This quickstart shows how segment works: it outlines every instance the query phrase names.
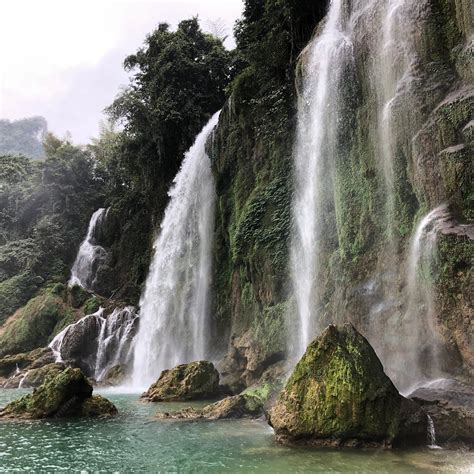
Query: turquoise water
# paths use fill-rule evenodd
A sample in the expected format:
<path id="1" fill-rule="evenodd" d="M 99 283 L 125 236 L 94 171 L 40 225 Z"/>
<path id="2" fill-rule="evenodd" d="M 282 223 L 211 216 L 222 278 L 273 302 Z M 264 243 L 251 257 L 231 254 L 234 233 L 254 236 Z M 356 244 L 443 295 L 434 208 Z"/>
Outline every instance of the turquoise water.
<path id="1" fill-rule="evenodd" d="M 259 473 L 336 472 L 400 473 L 425 472 L 474 472 L 474 455 L 444 450 L 424 450 L 399 452 L 376 450 L 359 451 L 351 450 L 314 450 L 281 446 L 274 442 L 272 431 L 265 422 L 253 421 L 182 422 L 172 421 L 155 421 L 153 416 L 157 409 L 169 410 L 184 405 L 180 404 L 165 404 L 157 405 L 139 403 L 137 394 L 121 394 L 108 391 L 101 391 L 117 405 L 121 415 L 109 420 L 59 420 L 24 422 L 0 422 L 0 472 L 23 472 L 27 471 L 58 472 L 231 472 Z M 0 407 L 25 391 L 15 390 L 0 390 Z"/>

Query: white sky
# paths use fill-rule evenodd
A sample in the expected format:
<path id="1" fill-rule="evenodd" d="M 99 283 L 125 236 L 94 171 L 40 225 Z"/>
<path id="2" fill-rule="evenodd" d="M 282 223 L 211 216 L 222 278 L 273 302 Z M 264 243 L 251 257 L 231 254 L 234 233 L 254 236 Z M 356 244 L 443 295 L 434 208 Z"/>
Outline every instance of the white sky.
<path id="1" fill-rule="evenodd" d="M 102 110 L 112 102 L 120 87 L 129 81 L 122 67 L 123 58 L 140 48 L 147 33 L 151 32 L 160 22 L 167 22 L 174 26 L 181 20 L 198 15 L 205 30 L 206 21 L 223 19 L 230 35 L 235 21 L 241 15 L 243 4 L 241 0 L 0 0 L 0 118 L 17 119 L 40 114 L 47 119 L 50 129 L 61 137 L 69 130 L 75 142 L 84 143 L 92 136 L 97 134 L 99 120 L 103 118 Z M 232 46 L 231 38 L 227 43 Z"/>

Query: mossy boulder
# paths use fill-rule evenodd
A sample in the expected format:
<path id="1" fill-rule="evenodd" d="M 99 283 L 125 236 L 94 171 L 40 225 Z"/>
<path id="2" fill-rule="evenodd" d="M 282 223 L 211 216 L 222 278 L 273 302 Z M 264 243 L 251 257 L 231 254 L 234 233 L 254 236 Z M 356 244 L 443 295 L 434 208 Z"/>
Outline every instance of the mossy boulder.
<path id="1" fill-rule="evenodd" d="M 62 372 L 65 368 L 64 364 L 58 363 L 51 363 L 38 368 L 28 370 L 23 379 L 22 387 L 38 387 L 43 384 L 46 380 L 54 377 Z"/>
<path id="2" fill-rule="evenodd" d="M 78 416 L 92 416 L 107 415 L 117 413 L 111 407 L 110 402 L 105 403 L 103 398 L 91 400 L 93 388 L 80 369 L 67 368 L 59 373 L 48 377 L 44 383 L 30 394 L 24 396 L 8 404 L 0 413 L 0 418 L 37 419 L 55 417 Z"/>
<path id="3" fill-rule="evenodd" d="M 157 381 L 142 395 L 142 399 L 153 402 L 168 401 L 174 401 L 197 400 L 215 397 L 218 393 L 219 389 L 219 374 L 212 363 L 207 361 L 195 361 L 187 364 L 182 364 L 172 369 L 163 371 Z"/>
<path id="4" fill-rule="evenodd" d="M 47 345 L 56 325 L 66 314 L 66 310 L 62 298 L 47 291 L 30 300 L 24 307 L 20 309 L 10 318 L 9 318 L 0 332 L 0 356 L 30 351 L 36 348 Z"/>
<path id="5" fill-rule="evenodd" d="M 202 409 L 197 409 L 189 407 L 173 412 L 159 412 L 155 415 L 158 419 L 193 420 L 209 420 L 228 419 L 251 418 L 258 418 L 263 415 L 263 401 L 255 397 L 242 394 L 230 396 L 206 406 Z"/>
<path id="6" fill-rule="evenodd" d="M 189 407 L 173 412 L 160 412 L 156 414 L 157 418 L 162 419 L 195 420 L 215 420 L 220 419 L 259 418 L 265 414 L 265 406 L 273 393 L 275 392 L 276 386 L 268 383 L 264 383 L 249 388 L 237 395 L 227 397 L 214 403 L 210 404 L 199 410 Z"/>
<path id="7" fill-rule="evenodd" d="M 113 416 L 118 413 L 117 409 L 114 404 L 107 399 L 99 395 L 85 399 L 82 404 L 78 415 L 84 417 L 91 417 L 98 418 Z"/>
<path id="8" fill-rule="evenodd" d="M 417 405 L 401 396 L 389 378 L 385 375 L 382 365 L 370 344 L 352 325 L 347 324 L 341 327 L 330 326 L 308 346 L 305 354 L 296 366 L 294 371 L 270 412 L 269 422 L 274 429 L 278 440 L 286 442 L 300 442 L 317 445 L 366 445 L 379 444 L 387 446 L 400 442 L 426 442 L 426 416 Z"/>

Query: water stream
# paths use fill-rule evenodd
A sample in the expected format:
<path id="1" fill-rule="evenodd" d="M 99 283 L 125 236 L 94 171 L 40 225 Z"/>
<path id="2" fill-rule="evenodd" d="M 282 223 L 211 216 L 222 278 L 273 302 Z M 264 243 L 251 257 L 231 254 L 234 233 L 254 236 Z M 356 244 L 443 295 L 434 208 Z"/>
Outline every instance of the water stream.
<path id="1" fill-rule="evenodd" d="M 209 157 L 206 152 L 206 143 L 218 121 L 219 111 L 210 120 L 197 137 L 194 144 L 186 154 L 170 192 L 170 200 L 158 235 L 154 244 L 155 251 L 140 304 L 140 324 L 135 343 L 133 371 L 133 385 L 144 387 L 156 379 L 161 371 L 182 363 L 207 357 L 209 335 L 208 309 L 214 217 L 215 192 Z"/>
<path id="2" fill-rule="evenodd" d="M 78 285 L 92 292 L 94 287 L 97 269 L 104 261 L 107 255 L 106 250 L 97 243 L 97 232 L 103 220 L 107 214 L 107 209 L 101 208 L 94 212 L 91 218 L 86 236 L 80 247 L 71 271 L 71 276 L 69 282 L 69 286 Z"/>

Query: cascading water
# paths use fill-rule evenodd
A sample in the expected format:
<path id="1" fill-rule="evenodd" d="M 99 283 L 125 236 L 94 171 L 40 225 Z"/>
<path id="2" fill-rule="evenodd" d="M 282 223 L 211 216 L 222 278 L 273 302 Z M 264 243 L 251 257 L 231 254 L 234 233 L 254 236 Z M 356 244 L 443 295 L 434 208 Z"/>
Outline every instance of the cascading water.
<path id="1" fill-rule="evenodd" d="M 297 138 L 294 152 L 295 162 L 295 195 L 293 205 L 293 214 L 295 225 L 291 248 L 291 269 L 299 323 L 294 350 L 296 356 L 300 356 L 305 350 L 312 338 L 321 328 L 317 327 L 317 317 L 315 309 L 318 289 L 319 258 L 323 213 L 331 178 L 329 168 L 336 137 L 335 132 L 339 119 L 339 105 L 338 88 L 343 72 L 352 58 L 352 46 L 346 33 L 343 29 L 344 4 L 343 0 L 332 0 L 322 32 L 310 43 L 303 81 L 303 89 L 298 106 Z"/>
<path id="2" fill-rule="evenodd" d="M 401 321 L 399 337 L 399 349 L 390 362 L 392 369 L 397 375 L 394 379 L 400 389 L 411 393 L 414 386 L 431 379 L 438 378 L 442 375 L 440 360 L 441 340 L 437 328 L 436 315 L 433 298 L 433 274 L 435 269 L 437 241 L 438 234 L 443 223 L 449 218 L 448 207 L 444 205 L 440 205 L 422 218 L 416 229 L 411 241 L 407 267 L 407 274 L 406 281 L 408 293 L 407 308 Z"/>
<path id="3" fill-rule="evenodd" d="M 187 153 L 170 192 L 170 201 L 166 210 L 159 234 L 154 244 L 155 252 L 140 304 L 140 326 L 134 345 L 133 385 L 142 387 L 155 380 L 161 371 L 181 363 L 206 357 L 208 341 L 208 295 L 210 282 L 212 241 L 214 217 L 215 191 L 209 158 L 205 149 L 207 140 L 217 123 L 219 116 L 219 111 L 210 120 L 197 137 L 194 144 Z"/>
<path id="4" fill-rule="evenodd" d="M 432 417 L 429 415 L 427 415 L 427 435 L 428 447 L 431 449 L 442 449 L 436 443 L 436 435 L 434 423 Z"/>
<path id="5" fill-rule="evenodd" d="M 96 313 L 86 316 L 77 322 L 68 326 L 57 335 L 50 344 L 57 362 L 79 364 L 86 369 L 87 374 L 98 381 L 103 380 L 109 370 L 116 365 L 126 365 L 131 362 L 132 350 L 132 342 L 136 332 L 138 317 L 133 307 L 115 308 L 111 314 L 105 317 L 103 308 L 99 309 Z"/>
<path id="6" fill-rule="evenodd" d="M 86 237 L 80 247 L 71 271 L 71 276 L 69 282 L 69 286 L 78 285 L 88 290 L 93 290 L 97 269 L 104 261 L 107 254 L 105 249 L 97 243 L 96 237 L 98 229 L 106 216 L 108 209 L 101 208 L 93 213 L 89 225 Z"/>
<path id="7" fill-rule="evenodd" d="M 378 260 L 375 276 L 360 290 L 375 295 L 366 304 L 371 320 L 362 331 L 375 348 L 387 371 L 401 389 L 420 377 L 437 374 L 439 345 L 430 288 L 419 280 L 420 268 L 433 258 L 437 219 L 443 219 L 444 208 L 440 208 L 421 222 L 412 240 L 407 273 L 403 276 L 404 268 L 400 242 L 400 216 L 405 210 L 396 208 L 401 191 L 400 186 L 410 158 L 413 131 L 410 122 L 418 120 L 417 93 L 424 79 L 423 72 L 417 68 L 416 31 L 415 18 L 421 21 L 424 2 L 359 0 L 332 0 L 324 23 L 302 54 L 302 87 L 299 95 L 296 142 L 294 149 L 295 190 L 292 207 L 294 226 L 290 250 L 292 283 L 296 302 L 297 327 L 288 332 L 297 338 L 290 342 L 295 357 L 302 354 L 313 337 L 329 323 L 337 323 L 349 318 L 347 309 L 334 303 L 328 312 L 327 286 L 344 300 L 348 290 L 338 286 L 344 273 L 340 266 L 342 253 L 349 254 L 357 236 L 351 229 L 344 235 L 344 220 L 357 218 L 379 219 L 371 228 L 374 234 L 366 245 L 372 246 L 377 241 Z M 347 192 L 347 185 L 359 178 L 366 187 L 362 197 L 357 196 L 358 189 Z M 347 213 L 348 205 L 340 206 L 343 200 L 354 199 L 352 213 Z M 405 295 L 399 292 L 398 277 L 405 280 Z M 364 213 L 358 214 L 357 205 L 368 206 Z M 369 130 L 358 129 L 360 123 L 368 123 Z M 369 167 L 361 178 L 358 174 L 363 166 Z M 365 257 L 359 250 L 358 258 L 363 266 Z M 423 316 L 418 315 L 420 303 L 423 308 Z"/>

